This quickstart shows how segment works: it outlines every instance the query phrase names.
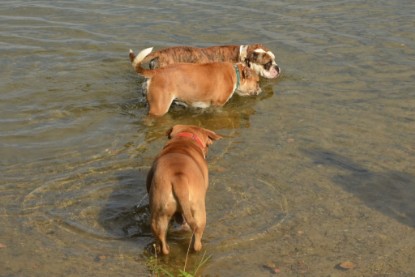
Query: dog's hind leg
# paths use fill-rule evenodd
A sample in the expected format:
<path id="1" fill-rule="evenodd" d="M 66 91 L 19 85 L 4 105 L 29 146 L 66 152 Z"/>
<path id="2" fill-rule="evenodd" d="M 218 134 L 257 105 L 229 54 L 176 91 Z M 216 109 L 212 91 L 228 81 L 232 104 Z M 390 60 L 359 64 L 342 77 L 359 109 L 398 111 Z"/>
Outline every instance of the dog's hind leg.
<path id="1" fill-rule="evenodd" d="M 169 247 L 167 243 L 166 238 L 168 227 L 169 221 L 169 217 L 165 215 L 160 215 L 152 218 L 151 223 L 152 230 L 154 235 L 160 243 L 161 251 L 164 255 L 168 255 L 169 253 Z"/>
<path id="2" fill-rule="evenodd" d="M 194 234 L 194 250 L 197 252 L 201 250 L 202 249 L 202 245 L 201 241 L 204 231 L 206 224 L 206 217 L 205 204 L 203 200 L 203 203 L 198 203 L 198 207 L 195 212 L 194 215 L 195 220 L 196 224 L 196 228 L 193 230 Z"/>

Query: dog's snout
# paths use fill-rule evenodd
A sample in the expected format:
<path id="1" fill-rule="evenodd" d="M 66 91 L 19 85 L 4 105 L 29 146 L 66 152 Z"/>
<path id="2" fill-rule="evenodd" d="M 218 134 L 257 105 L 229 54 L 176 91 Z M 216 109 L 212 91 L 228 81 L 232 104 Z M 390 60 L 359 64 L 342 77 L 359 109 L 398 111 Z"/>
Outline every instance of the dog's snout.
<path id="1" fill-rule="evenodd" d="M 259 95 L 262 91 L 263 90 L 259 87 L 257 87 L 257 88 L 253 95 Z"/>
<path id="2" fill-rule="evenodd" d="M 277 65 L 275 65 L 275 69 L 279 74 L 280 72 L 280 67 Z"/>

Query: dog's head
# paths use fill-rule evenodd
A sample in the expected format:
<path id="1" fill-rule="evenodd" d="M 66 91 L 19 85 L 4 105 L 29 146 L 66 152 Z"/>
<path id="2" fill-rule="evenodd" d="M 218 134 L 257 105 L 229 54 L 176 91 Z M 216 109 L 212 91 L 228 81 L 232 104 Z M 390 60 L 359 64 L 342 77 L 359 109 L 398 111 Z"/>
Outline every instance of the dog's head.
<path id="1" fill-rule="evenodd" d="M 243 62 L 262 77 L 270 79 L 277 78 L 281 71 L 280 67 L 277 64 L 275 60 L 275 56 L 269 49 L 264 46 L 260 44 L 255 44 L 251 45 L 240 45 L 240 61 Z"/>
<path id="2" fill-rule="evenodd" d="M 259 77 L 257 73 L 244 64 L 239 62 L 236 66 L 238 67 L 240 74 L 240 80 L 239 87 L 237 87 L 235 92 L 239 95 L 242 96 L 248 96 L 257 95 L 262 92 L 262 91 L 259 85 Z"/>
<path id="3" fill-rule="evenodd" d="M 195 142 L 200 145 L 202 149 L 205 156 L 207 155 L 208 148 L 213 142 L 222 138 L 222 136 L 210 130 L 196 126 L 192 125 L 175 125 L 167 131 L 167 135 L 170 140 L 183 134 L 196 141 Z M 188 134 L 192 134 L 194 136 L 186 135 Z"/>

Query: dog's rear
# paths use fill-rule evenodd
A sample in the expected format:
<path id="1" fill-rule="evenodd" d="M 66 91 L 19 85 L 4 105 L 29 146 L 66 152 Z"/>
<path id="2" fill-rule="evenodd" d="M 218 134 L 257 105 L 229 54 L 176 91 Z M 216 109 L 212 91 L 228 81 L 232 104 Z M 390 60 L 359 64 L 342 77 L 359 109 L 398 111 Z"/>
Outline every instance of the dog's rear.
<path id="1" fill-rule="evenodd" d="M 195 251 L 199 251 L 202 247 L 201 240 L 206 224 L 205 197 L 208 185 L 208 170 L 205 158 L 208 146 L 221 137 L 212 131 L 195 126 L 181 125 L 176 125 L 167 133 L 170 139 L 166 144 L 162 151 L 155 160 L 147 176 L 147 189 L 149 193 L 151 216 L 151 225 L 153 233 L 160 244 L 162 253 L 166 255 L 169 254 L 169 247 L 166 240 L 166 236 L 170 221 L 174 214 L 183 214 L 185 220 L 190 227 L 194 234 L 194 243 L 193 247 Z"/>
<path id="2" fill-rule="evenodd" d="M 198 233 L 198 224 L 192 214 L 191 210 L 191 206 L 189 202 L 189 185 L 199 185 L 197 184 L 189 184 L 189 178 L 183 173 L 176 173 L 166 174 L 169 172 L 162 172 L 160 177 L 160 173 L 157 170 L 150 188 L 150 208 L 152 212 L 151 215 L 151 227 L 155 236 L 159 240 L 161 248 L 161 252 L 165 255 L 169 254 L 169 248 L 166 240 L 166 236 L 170 221 L 174 214 L 178 212 L 182 213 L 186 222 L 194 233 Z M 201 243 L 195 240 L 194 250 L 198 252 L 201 248 Z"/>
<path id="3" fill-rule="evenodd" d="M 154 71 L 145 69 L 142 66 L 142 61 L 152 52 L 153 48 L 154 47 L 149 47 L 151 48 L 147 48 L 139 52 L 140 53 L 136 56 L 132 49 L 130 49 L 129 56 L 131 63 L 136 72 L 148 78 L 150 78 L 154 73 Z"/>

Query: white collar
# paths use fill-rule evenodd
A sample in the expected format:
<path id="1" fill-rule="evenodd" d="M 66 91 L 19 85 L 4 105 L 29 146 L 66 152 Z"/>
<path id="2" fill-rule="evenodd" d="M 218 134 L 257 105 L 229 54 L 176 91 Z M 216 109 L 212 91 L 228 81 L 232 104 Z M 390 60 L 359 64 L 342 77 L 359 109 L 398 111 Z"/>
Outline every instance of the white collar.
<path id="1" fill-rule="evenodd" d="M 242 45 L 240 46 L 239 55 L 239 61 L 244 63 L 247 56 L 247 53 L 248 45 Z"/>

